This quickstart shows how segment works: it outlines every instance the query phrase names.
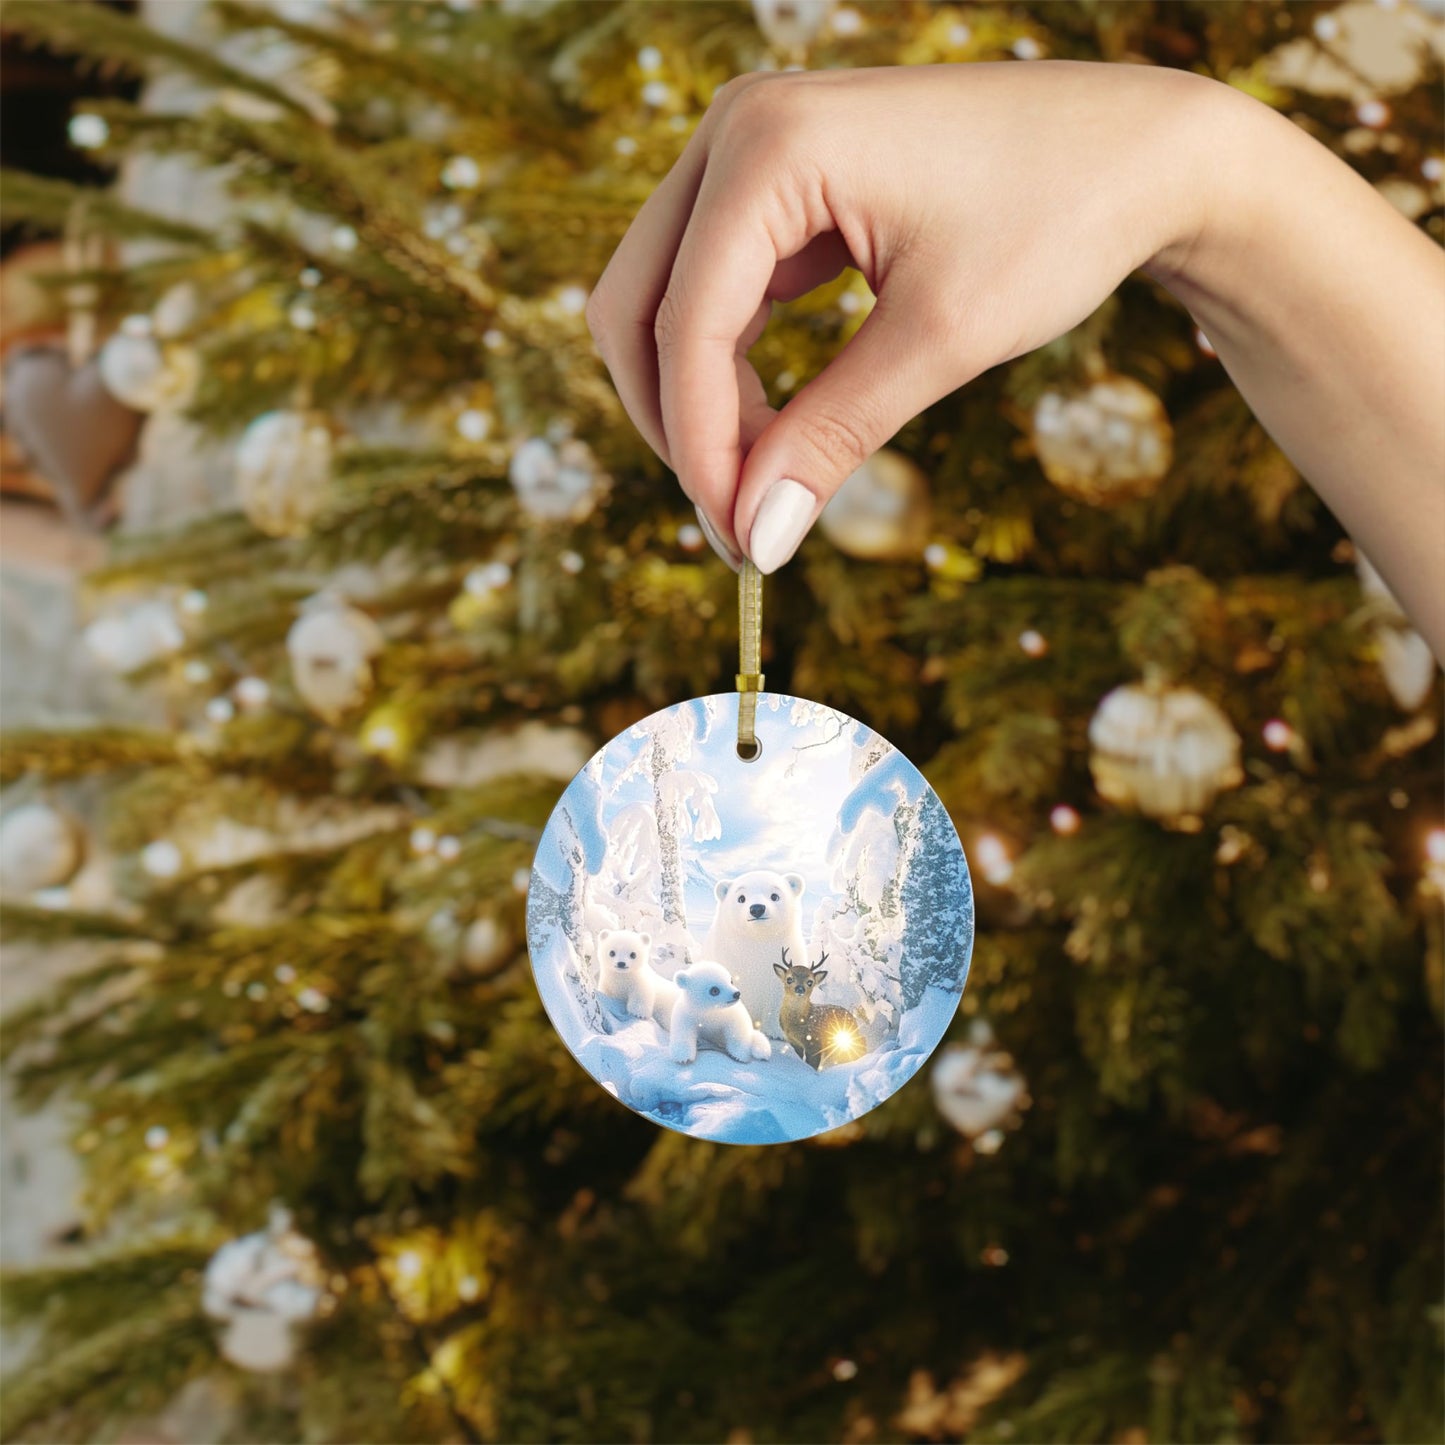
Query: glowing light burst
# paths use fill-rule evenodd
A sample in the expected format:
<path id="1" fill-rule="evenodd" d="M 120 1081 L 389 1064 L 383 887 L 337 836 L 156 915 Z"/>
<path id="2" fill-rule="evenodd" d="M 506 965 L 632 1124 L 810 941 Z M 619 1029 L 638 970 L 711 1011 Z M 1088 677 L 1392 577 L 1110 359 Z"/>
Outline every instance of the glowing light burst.
<path id="1" fill-rule="evenodd" d="M 829 1037 L 827 1051 L 831 1060 L 850 1060 L 861 1056 L 864 1050 L 862 1038 L 857 1030 L 846 1024 L 840 1024 L 833 1029 Z"/>

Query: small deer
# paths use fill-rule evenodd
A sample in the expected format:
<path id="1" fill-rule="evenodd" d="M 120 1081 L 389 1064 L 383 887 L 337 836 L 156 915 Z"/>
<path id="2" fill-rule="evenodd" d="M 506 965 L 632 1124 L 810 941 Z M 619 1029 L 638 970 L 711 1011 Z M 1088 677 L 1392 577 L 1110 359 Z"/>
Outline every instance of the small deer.
<path id="1" fill-rule="evenodd" d="M 785 1038 L 808 1065 L 815 1069 L 861 1057 L 866 1049 L 860 1022 L 851 1011 L 836 1005 L 812 1004 L 812 992 L 828 975 L 822 966 L 829 956 L 824 952 L 816 965 L 789 963 L 788 949 L 783 947 L 782 962 L 772 966 L 782 983 L 783 995 L 779 1018 Z"/>

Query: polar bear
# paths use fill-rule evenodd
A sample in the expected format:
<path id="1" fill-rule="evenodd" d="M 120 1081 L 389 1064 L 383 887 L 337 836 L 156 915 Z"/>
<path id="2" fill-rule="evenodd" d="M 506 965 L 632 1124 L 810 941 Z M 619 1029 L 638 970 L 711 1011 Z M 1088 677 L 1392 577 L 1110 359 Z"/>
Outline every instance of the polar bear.
<path id="1" fill-rule="evenodd" d="M 721 964 L 706 960 L 681 968 L 673 978 L 678 993 L 670 1024 L 670 1049 L 672 1061 L 681 1065 L 694 1062 L 700 1043 L 725 1050 L 734 1060 L 769 1059 L 773 1050 L 767 1038 L 754 1027 L 737 984 Z"/>
<path id="2" fill-rule="evenodd" d="M 673 981 L 659 975 L 650 965 L 651 937 L 649 933 L 604 928 L 597 931 L 598 991 L 608 997 L 623 1003 L 629 1015 L 638 1018 L 655 1018 L 665 1026 L 669 1025 L 678 989 Z"/>
<path id="3" fill-rule="evenodd" d="M 783 988 L 774 970 L 785 948 L 793 960 L 808 956 L 802 922 L 802 896 L 806 882 L 800 874 L 755 870 L 716 884 L 718 907 L 704 946 L 704 957 L 717 960 L 738 979 L 744 1001 L 757 1027 L 771 1038 L 783 1039 L 779 1015 Z"/>

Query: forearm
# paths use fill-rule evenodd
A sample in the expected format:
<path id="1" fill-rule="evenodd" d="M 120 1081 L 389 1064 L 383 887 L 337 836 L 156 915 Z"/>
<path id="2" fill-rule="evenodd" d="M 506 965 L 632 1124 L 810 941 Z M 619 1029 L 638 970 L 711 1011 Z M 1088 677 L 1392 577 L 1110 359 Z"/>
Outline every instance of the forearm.
<path id="1" fill-rule="evenodd" d="M 1144 268 L 1188 307 L 1254 413 L 1375 564 L 1438 657 L 1445 656 L 1445 255 L 1346 165 L 1282 117 L 1248 98 L 1220 88 L 1202 169 L 1204 193 L 1197 224 Z"/>

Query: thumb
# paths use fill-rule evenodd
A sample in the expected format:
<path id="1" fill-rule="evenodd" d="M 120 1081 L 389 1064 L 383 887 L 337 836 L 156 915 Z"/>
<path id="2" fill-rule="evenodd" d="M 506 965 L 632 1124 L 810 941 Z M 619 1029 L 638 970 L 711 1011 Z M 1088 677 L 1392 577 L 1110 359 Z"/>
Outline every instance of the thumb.
<path id="1" fill-rule="evenodd" d="M 961 362 L 958 334 L 941 325 L 936 298 L 907 304 L 891 286 L 852 340 L 832 362 L 794 397 L 761 432 L 743 464 L 733 521 L 735 533 L 761 573 L 772 573 L 793 555 L 821 511 L 847 477 L 915 415 L 968 379 Z"/>

